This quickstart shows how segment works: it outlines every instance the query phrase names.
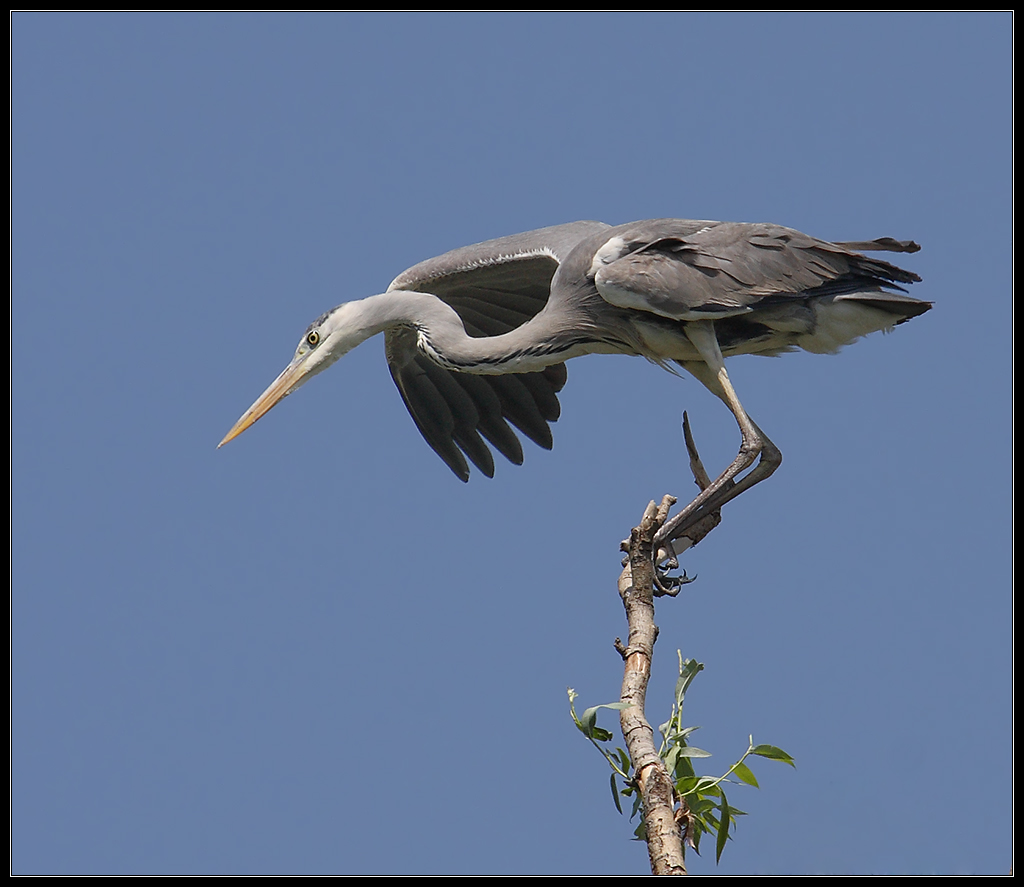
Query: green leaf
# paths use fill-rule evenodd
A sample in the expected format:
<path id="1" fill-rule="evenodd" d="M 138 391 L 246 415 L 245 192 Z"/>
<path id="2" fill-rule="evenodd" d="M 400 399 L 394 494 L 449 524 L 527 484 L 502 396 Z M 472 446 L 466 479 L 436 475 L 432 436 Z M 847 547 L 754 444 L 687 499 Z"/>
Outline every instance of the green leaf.
<path id="1" fill-rule="evenodd" d="M 596 726 L 596 711 L 592 709 L 584 713 L 583 717 L 576 724 L 577 728 L 587 737 L 598 741 L 607 741 L 613 738 L 613 734 L 608 731 Z"/>
<path id="2" fill-rule="evenodd" d="M 720 796 L 721 792 L 718 780 L 708 777 L 701 777 L 698 781 L 696 789 L 698 793 L 710 795 L 716 797 Z"/>
<path id="3" fill-rule="evenodd" d="M 679 755 L 680 749 L 678 746 L 673 746 L 665 755 L 663 759 L 666 768 L 670 773 L 674 772 Z"/>
<path id="4" fill-rule="evenodd" d="M 677 702 L 680 706 L 689 687 L 693 680 L 700 671 L 704 669 L 704 665 L 692 659 L 688 659 L 682 662 L 680 670 L 680 675 L 677 681 L 675 692 Z"/>
<path id="5" fill-rule="evenodd" d="M 760 787 L 753 773 L 745 763 L 739 762 L 733 769 L 733 773 L 743 782 L 756 788 Z"/>
<path id="6" fill-rule="evenodd" d="M 623 710 L 634 706 L 632 703 L 628 703 L 616 702 L 618 703 L 603 704 L 595 706 L 585 711 L 584 716 L 590 712 L 595 712 L 599 709 L 605 708 L 615 710 Z"/>
<path id="7" fill-rule="evenodd" d="M 593 729 L 596 724 L 596 709 L 592 708 L 585 711 L 583 715 L 580 719 L 579 726 L 580 730 L 586 735 L 591 737 Z"/>
<path id="8" fill-rule="evenodd" d="M 687 806 L 692 815 L 700 816 L 715 808 L 714 802 L 708 799 L 687 799 Z"/>
<path id="9" fill-rule="evenodd" d="M 579 720 L 578 727 L 586 736 L 598 741 L 607 741 L 614 737 L 612 733 L 596 726 L 597 710 L 604 708 L 618 710 L 629 708 L 633 704 L 621 703 L 604 704 L 592 707 L 585 710 Z"/>
<path id="10" fill-rule="evenodd" d="M 729 836 L 728 831 L 730 820 L 730 809 L 724 791 L 721 795 L 721 816 L 716 843 L 716 864 L 720 862 L 720 858 L 724 849 Z"/>
<path id="11" fill-rule="evenodd" d="M 682 757 L 694 757 L 696 758 L 711 757 L 711 753 L 693 746 L 678 746 L 678 755 Z"/>
<path id="12" fill-rule="evenodd" d="M 689 735 L 697 730 L 702 728 L 698 725 L 682 728 L 675 734 L 671 738 L 672 741 L 680 742 L 684 742 Z"/>
<path id="13" fill-rule="evenodd" d="M 642 795 L 638 790 L 634 799 L 633 807 L 631 812 L 630 819 L 631 820 L 635 817 L 641 808 L 642 802 Z"/>
<path id="14" fill-rule="evenodd" d="M 662 733 L 667 743 L 673 743 L 682 745 L 686 745 L 687 737 L 696 730 L 701 729 L 699 725 L 680 729 L 676 731 L 667 733 L 662 729 Z"/>
<path id="15" fill-rule="evenodd" d="M 695 777 L 695 772 L 691 762 L 688 758 L 683 757 L 677 758 L 674 770 L 676 777 Z"/>
<path id="16" fill-rule="evenodd" d="M 621 815 L 623 811 L 619 799 L 615 778 L 615 774 L 614 771 L 611 775 L 610 783 L 613 800 L 618 811 Z"/>
<path id="17" fill-rule="evenodd" d="M 626 751 L 620 747 L 616 749 L 622 769 L 624 773 L 629 773 L 631 766 L 631 761 Z"/>
<path id="18" fill-rule="evenodd" d="M 676 790 L 681 795 L 688 795 L 694 792 L 700 780 L 694 776 L 683 776 L 676 781 Z"/>
<path id="19" fill-rule="evenodd" d="M 781 761 L 787 763 L 795 768 L 795 763 L 792 757 L 782 749 L 771 745 L 758 745 L 751 750 L 751 754 L 757 755 L 768 759 Z"/>

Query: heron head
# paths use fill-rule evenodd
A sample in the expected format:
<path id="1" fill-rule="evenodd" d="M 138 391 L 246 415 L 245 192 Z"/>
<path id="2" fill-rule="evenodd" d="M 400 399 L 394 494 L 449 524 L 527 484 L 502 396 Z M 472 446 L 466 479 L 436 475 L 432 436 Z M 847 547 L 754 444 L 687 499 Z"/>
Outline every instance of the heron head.
<path id="1" fill-rule="evenodd" d="M 285 397 L 300 387 L 311 378 L 326 369 L 363 340 L 346 320 L 351 310 L 349 306 L 358 303 L 346 303 L 316 319 L 307 329 L 297 347 L 291 362 L 241 417 L 218 445 L 219 448 L 241 434 Z"/>

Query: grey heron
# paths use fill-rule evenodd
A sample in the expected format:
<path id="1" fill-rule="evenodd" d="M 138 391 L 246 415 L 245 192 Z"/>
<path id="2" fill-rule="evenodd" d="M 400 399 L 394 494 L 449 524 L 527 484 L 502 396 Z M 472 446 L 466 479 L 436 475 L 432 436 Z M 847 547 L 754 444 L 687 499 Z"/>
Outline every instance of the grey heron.
<path id="1" fill-rule="evenodd" d="M 719 506 L 772 473 L 781 461 L 781 453 L 747 415 L 726 373 L 724 357 L 740 354 L 776 355 L 797 349 L 829 354 L 869 333 L 889 329 L 928 310 L 932 303 L 909 297 L 900 285 L 921 280 L 916 274 L 862 254 L 869 251 L 916 252 L 917 243 L 890 239 L 830 243 L 779 225 L 662 219 L 613 226 L 591 220 L 564 224 L 463 247 L 415 265 L 395 278 L 385 293 L 342 304 L 317 318 L 306 330 L 289 365 L 234 425 L 219 446 L 238 436 L 284 398 L 363 341 L 382 332 L 391 375 L 421 435 L 461 481 L 470 478 L 467 458 L 487 476 L 493 476 L 494 460 L 485 440 L 515 465 L 524 459 L 521 444 L 509 423 L 544 449 L 553 446 L 549 424 L 560 416 L 557 395 L 566 381 L 565 360 L 590 353 L 639 355 L 665 368 L 683 367 L 729 407 L 741 430 L 741 446 L 735 461 L 691 504 L 690 513 Z"/>

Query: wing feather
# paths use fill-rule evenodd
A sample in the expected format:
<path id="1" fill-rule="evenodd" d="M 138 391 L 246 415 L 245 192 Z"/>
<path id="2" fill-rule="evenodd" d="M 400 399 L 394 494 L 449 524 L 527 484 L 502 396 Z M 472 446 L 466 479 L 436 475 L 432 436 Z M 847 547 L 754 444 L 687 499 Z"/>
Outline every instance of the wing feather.
<path id="1" fill-rule="evenodd" d="M 454 441 L 455 421 L 450 408 L 423 367 L 410 363 L 397 372 L 395 366 L 391 367 L 392 375 L 409 412 L 421 434 L 427 442 L 457 476 L 466 481 L 469 476 L 469 469 L 462 452 Z"/>
<path id="2" fill-rule="evenodd" d="M 734 316 L 775 301 L 819 295 L 841 295 L 871 288 L 884 297 L 883 287 L 894 288 L 921 278 L 890 263 L 862 255 L 851 247 L 912 252 L 918 245 L 886 238 L 873 241 L 829 243 L 779 225 L 659 220 L 614 229 L 609 234 L 618 240 L 618 250 L 604 253 L 604 264 L 595 270 L 595 282 L 601 295 L 612 304 L 682 320 Z"/>
<path id="3" fill-rule="evenodd" d="M 502 406 L 504 416 L 525 435 L 537 445 L 550 450 L 553 445 L 553 437 L 547 421 L 545 416 L 537 402 L 534 389 L 543 390 L 545 383 L 541 373 L 515 374 L 487 377 L 498 396 Z"/>
<path id="4" fill-rule="evenodd" d="M 524 450 L 511 425 L 542 448 L 551 449 L 553 442 L 549 424 L 561 414 L 557 395 L 568 377 L 563 363 L 536 373 L 497 376 L 456 373 L 438 366 L 416 348 L 416 337 L 410 330 L 392 330 L 385 334 L 385 348 L 391 374 L 409 412 L 425 440 L 462 481 L 469 479 L 467 457 L 485 475 L 494 476 L 494 461 L 485 440 L 513 464 L 522 464 Z M 551 279 L 558 265 L 581 240 L 609 227 L 599 222 L 575 222 L 461 248 L 413 266 L 395 279 L 390 288 L 431 293 L 451 305 L 460 314 L 469 336 L 482 337 L 501 335 L 531 320 L 547 304 Z"/>
<path id="5" fill-rule="evenodd" d="M 479 431 L 501 454 L 513 464 L 521 465 L 524 457 L 522 446 L 519 439 L 505 420 L 503 408 L 497 394 L 485 377 L 468 374 L 451 374 L 472 398 L 476 406 L 480 420 Z"/>

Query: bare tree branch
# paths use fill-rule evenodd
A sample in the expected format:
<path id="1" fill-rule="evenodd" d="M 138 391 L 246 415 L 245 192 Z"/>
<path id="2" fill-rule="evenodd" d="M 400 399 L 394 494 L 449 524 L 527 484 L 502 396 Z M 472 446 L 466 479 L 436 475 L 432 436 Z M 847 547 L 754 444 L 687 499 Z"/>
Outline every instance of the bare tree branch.
<path id="1" fill-rule="evenodd" d="M 653 874 L 686 875 L 682 826 L 686 821 L 688 812 L 676 793 L 674 784 L 654 742 L 654 730 L 645 718 L 646 689 L 650 678 L 654 644 L 658 633 L 654 620 L 654 596 L 676 595 L 688 578 L 669 577 L 667 571 L 678 567 L 677 554 L 698 543 L 721 521 L 720 511 L 714 511 L 695 522 L 665 534 L 660 534 L 677 499 L 666 494 L 659 505 L 650 501 L 639 525 L 633 529 L 622 549 L 628 552 L 618 584 L 629 627 L 628 642 L 624 645 L 616 638 L 616 648 L 624 659 L 624 675 L 620 701 L 628 706 L 620 710 L 620 724 L 642 800 L 645 834 Z M 691 434 L 688 418 L 684 412 L 684 436 L 694 479 L 701 492 L 711 483 L 701 461 Z"/>
<path id="2" fill-rule="evenodd" d="M 676 819 L 676 799 L 674 785 L 654 742 L 653 729 L 645 718 L 644 707 L 657 629 L 654 623 L 653 593 L 655 574 L 652 546 L 654 535 L 664 522 L 675 499 L 665 495 L 659 508 L 653 501 L 647 507 L 640 525 L 632 530 L 629 545 L 629 560 L 620 577 L 619 588 L 626 611 L 629 628 L 628 642 L 622 651 L 625 667 L 620 701 L 629 705 L 620 712 L 620 724 L 643 803 L 645 831 L 652 874 L 686 874 L 681 831 Z"/>

